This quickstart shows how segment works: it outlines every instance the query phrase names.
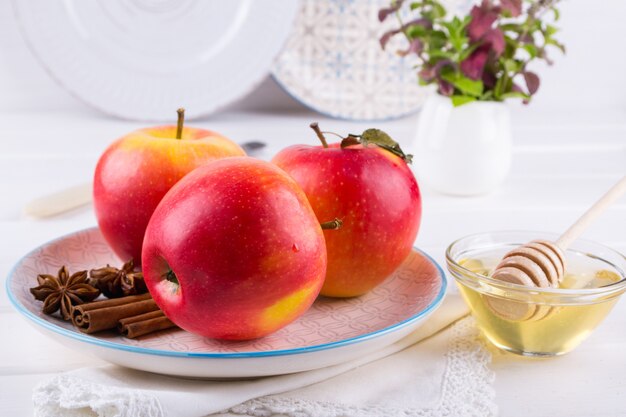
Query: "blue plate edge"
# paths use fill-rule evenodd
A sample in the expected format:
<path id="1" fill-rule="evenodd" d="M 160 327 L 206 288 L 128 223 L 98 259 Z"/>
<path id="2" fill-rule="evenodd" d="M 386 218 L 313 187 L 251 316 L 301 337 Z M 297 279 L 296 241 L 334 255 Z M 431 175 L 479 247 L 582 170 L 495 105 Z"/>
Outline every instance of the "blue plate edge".
<path id="1" fill-rule="evenodd" d="M 17 311 L 29 320 L 45 329 L 69 338 L 101 347 L 141 354 L 170 357 L 216 358 L 223 359 L 272 357 L 307 353 L 337 348 L 365 341 L 382 336 L 391 332 L 399 330 L 419 320 L 433 312 L 442 304 L 449 283 L 442 268 L 431 256 L 413 245 L 413 249 L 430 261 L 436 268 L 441 278 L 441 287 L 439 293 L 425 308 L 414 315 L 398 323 L 377 331 L 334 342 L 299 348 L 257 352 L 218 353 L 184 352 L 169 351 L 124 345 L 99 339 L 83 333 L 69 331 L 55 324 L 40 318 L 29 311 L 14 295 L 10 287 L 15 271 L 22 263 L 25 258 L 46 246 L 67 238 L 78 233 L 98 229 L 93 227 L 75 231 L 56 238 L 36 247 L 21 257 L 19 261 L 11 268 L 5 281 L 5 289 L 10 302 Z"/>

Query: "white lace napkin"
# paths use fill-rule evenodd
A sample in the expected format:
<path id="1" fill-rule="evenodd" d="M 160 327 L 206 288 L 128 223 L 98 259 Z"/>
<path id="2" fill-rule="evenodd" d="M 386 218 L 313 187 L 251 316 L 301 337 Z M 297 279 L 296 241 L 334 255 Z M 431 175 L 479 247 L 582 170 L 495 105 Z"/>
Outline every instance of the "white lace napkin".
<path id="1" fill-rule="evenodd" d="M 491 416 L 496 414 L 492 384 L 493 376 L 487 367 L 491 357 L 478 338 L 473 322 L 468 318 L 456 321 L 468 312 L 459 295 L 449 295 L 443 305 L 420 329 L 398 342 L 379 351 L 354 361 L 313 371 L 246 381 L 208 381 L 188 380 L 150 374 L 112 366 L 75 370 L 40 383 L 34 390 L 35 417 L 65 416 L 132 417 L 200 417 L 219 412 L 256 416 L 286 415 L 295 417 L 314 416 L 438 416 L 442 415 L 465 416 Z"/>

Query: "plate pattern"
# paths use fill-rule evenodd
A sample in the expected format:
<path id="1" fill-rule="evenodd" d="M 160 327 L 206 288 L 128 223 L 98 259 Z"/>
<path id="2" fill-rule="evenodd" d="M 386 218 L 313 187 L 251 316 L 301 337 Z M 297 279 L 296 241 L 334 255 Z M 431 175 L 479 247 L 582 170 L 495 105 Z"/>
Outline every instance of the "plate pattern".
<path id="1" fill-rule="evenodd" d="M 440 270 L 428 257 L 414 250 L 402 266 L 385 282 L 364 296 L 348 299 L 319 298 L 305 315 L 272 335 L 252 341 L 238 342 L 219 341 L 205 338 L 177 329 L 166 330 L 134 340 L 125 338 L 113 332 L 104 332 L 89 336 L 115 344 L 160 351 L 196 353 L 202 354 L 282 351 L 317 346 L 359 337 L 380 331 L 411 319 L 431 305 L 441 296 L 443 281 Z M 24 310 L 36 320 L 51 323 L 69 332 L 79 334 L 70 323 L 63 321 L 60 317 L 44 315 L 41 311 L 41 303 L 34 300 L 28 289 L 36 284 L 36 276 L 40 273 L 56 273 L 62 264 L 66 264 L 71 271 L 89 269 L 99 265 L 119 263 L 108 247 L 98 229 L 94 228 L 68 235 L 39 248 L 27 255 L 16 265 L 8 283 L 9 291 L 18 305 L 18 309 Z"/>
<path id="2" fill-rule="evenodd" d="M 416 111 L 421 107 L 429 90 L 418 85 L 416 73 L 412 68 L 416 61 L 411 57 L 401 58 L 396 54 L 396 50 L 407 47 L 401 39 L 393 39 L 384 52 L 380 49 L 379 38 L 383 33 L 397 26 L 397 22 L 391 18 L 381 24 L 377 18 L 378 10 L 389 5 L 391 0 L 302 0 L 293 31 L 283 51 L 277 58 L 272 69 L 273 76 L 282 87 L 297 100 L 316 111 L 334 117 L 353 120 L 381 120 L 400 117 Z M 447 8 L 454 12 L 466 6 L 467 0 L 446 0 Z"/>

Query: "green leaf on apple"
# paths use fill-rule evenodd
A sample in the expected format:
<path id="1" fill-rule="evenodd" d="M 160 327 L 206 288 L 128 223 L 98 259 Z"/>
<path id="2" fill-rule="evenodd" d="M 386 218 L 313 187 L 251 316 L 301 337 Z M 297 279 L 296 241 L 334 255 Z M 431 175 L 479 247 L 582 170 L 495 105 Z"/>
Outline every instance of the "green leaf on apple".
<path id="1" fill-rule="evenodd" d="M 376 145 L 400 157 L 407 163 L 412 163 L 412 155 L 405 154 L 398 143 L 391 138 L 387 133 L 381 130 L 372 128 L 364 131 L 361 135 L 361 143 L 365 146 L 371 143 Z"/>

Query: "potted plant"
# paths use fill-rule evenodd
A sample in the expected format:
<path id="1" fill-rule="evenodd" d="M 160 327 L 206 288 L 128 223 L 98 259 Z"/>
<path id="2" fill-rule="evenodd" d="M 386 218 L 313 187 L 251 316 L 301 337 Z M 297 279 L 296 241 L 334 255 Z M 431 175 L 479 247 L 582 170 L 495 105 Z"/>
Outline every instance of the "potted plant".
<path id="1" fill-rule="evenodd" d="M 540 86 L 539 76 L 528 68 L 531 61 L 542 60 L 551 64 L 547 51 L 553 47 L 565 52 L 564 46 L 554 38 L 557 28 L 550 23 L 558 20 L 559 12 L 556 6 L 559 0 L 485 0 L 473 7 L 468 15 L 448 17 L 445 9 L 438 0 L 423 0 L 410 2 L 407 13 L 404 0 L 394 0 L 389 7 L 379 11 L 380 22 L 395 16 L 399 27 L 385 33 L 380 40 L 383 49 L 394 36 L 404 36 L 408 43 L 405 49 L 398 51 L 401 56 L 413 56 L 417 61 L 416 67 L 420 84 L 436 86 L 436 93 L 427 100 L 419 118 L 416 140 L 413 144 L 414 164 L 418 178 L 432 188 L 444 193 L 458 195 L 478 195 L 494 190 L 505 179 L 510 169 L 511 153 L 511 134 L 509 110 L 503 102 L 508 99 L 519 98 L 527 105 Z M 405 22 L 405 15 L 415 13 L 414 19 Z"/>

